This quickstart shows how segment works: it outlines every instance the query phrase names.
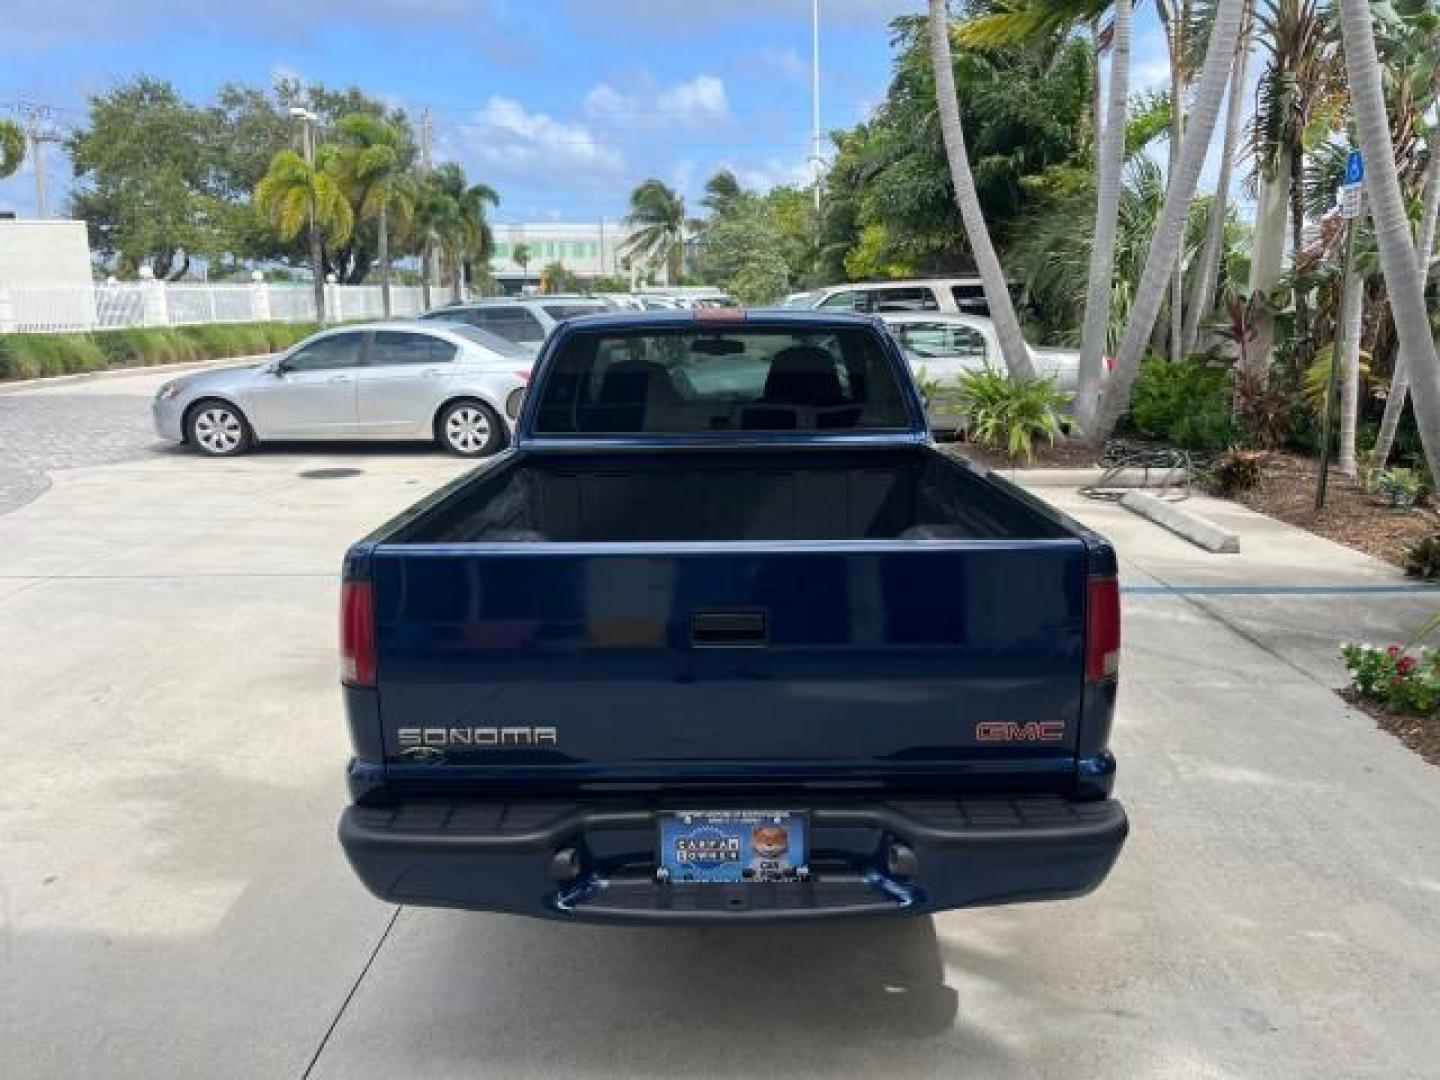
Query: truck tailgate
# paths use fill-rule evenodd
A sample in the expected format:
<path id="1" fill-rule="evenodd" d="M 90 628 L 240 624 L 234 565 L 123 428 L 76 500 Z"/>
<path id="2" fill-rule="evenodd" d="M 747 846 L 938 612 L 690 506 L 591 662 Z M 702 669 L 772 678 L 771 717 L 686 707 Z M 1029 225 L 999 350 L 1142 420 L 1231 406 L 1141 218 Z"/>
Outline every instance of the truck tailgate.
<path id="1" fill-rule="evenodd" d="M 380 724 L 387 771 L 392 780 L 452 778 L 606 784 L 782 782 L 791 775 L 812 786 L 937 775 L 1004 778 L 1009 786 L 1058 784 L 1073 762 L 1082 701 L 1087 568 L 1082 541 L 1064 540 L 876 542 L 589 545 L 381 544 L 370 552 L 375 604 Z"/>

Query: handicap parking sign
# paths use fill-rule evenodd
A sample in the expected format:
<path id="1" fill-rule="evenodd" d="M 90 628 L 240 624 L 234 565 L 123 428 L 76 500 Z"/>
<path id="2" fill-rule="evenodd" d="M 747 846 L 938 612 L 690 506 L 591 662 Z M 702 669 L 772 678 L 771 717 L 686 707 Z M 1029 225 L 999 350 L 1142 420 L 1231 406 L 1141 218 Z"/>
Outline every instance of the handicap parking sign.
<path id="1" fill-rule="evenodd" d="M 1363 160 L 1361 150 L 1353 149 L 1348 153 L 1343 184 L 1347 186 L 1357 185 L 1363 182 L 1364 176 Z"/>

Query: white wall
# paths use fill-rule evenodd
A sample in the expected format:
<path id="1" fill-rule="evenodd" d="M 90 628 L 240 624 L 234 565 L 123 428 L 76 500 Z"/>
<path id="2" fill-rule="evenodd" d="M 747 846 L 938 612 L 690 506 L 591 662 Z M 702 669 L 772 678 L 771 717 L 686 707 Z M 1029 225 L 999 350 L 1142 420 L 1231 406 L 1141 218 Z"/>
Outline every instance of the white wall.
<path id="1" fill-rule="evenodd" d="M 7 325 L 29 319 L 25 308 L 44 309 L 46 319 L 81 327 L 94 325 L 96 318 L 90 255 L 85 222 L 64 220 L 18 220 L 0 219 L 0 294 L 5 294 L 9 301 L 0 317 Z"/>

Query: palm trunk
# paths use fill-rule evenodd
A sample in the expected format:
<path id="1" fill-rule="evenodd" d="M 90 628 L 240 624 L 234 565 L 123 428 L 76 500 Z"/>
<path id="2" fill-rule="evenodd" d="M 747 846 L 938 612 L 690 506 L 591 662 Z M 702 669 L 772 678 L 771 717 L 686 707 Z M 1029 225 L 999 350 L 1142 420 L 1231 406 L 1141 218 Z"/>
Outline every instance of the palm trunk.
<path id="1" fill-rule="evenodd" d="M 948 6 L 946 0 L 929 0 L 929 22 L 931 54 L 942 133 L 957 204 L 977 267 L 1006 368 L 1011 378 L 1020 381 L 1032 381 L 1036 373 L 1022 335 L 1004 273 L 990 237 L 971 173 L 958 104 L 949 36 Z"/>
<path id="2" fill-rule="evenodd" d="M 1357 476 L 1356 435 L 1359 402 L 1360 364 L 1359 357 L 1363 317 L 1364 279 L 1351 261 L 1345 280 L 1341 300 L 1340 324 L 1343 331 L 1343 340 L 1336 340 L 1331 347 L 1341 349 L 1342 376 L 1338 468 L 1345 476 Z M 1350 222 L 1349 229 L 1359 229 L 1363 218 Z"/>
<path id="3" fill-rule="evenodd" d="M 431 287 L 432 267 L 432 249 L 428 236 L 422 248 L 421 258 L 422 296 L 422 308 L 428 311 L 432 305 Z"/>
<path id="4" fill-rule="evenodd" d="M 1075 413 L 1080 430 L 1087 430 L 1094 416 L 1103 377 L 1103 360 L 1108 341 L 1118 213 L 1125 148 L 1125 135 L 1131 44 L 1132 0 L 1114 0 L 1109 86 L 1104 128 L 1097 152 L 1097 200 L 1095 226 L 1088 275 Z"/>
<path id="5" fill-rule="evenodd" d="M 1116 370 L 1106 384 L 1089 439 L 1097 444 L 1107 439 L 1128 402 L 1144 346 L 1162 305 L 1166 286 L 1183 238 L 1191 201 L 1218 117 L 1232 68 L 1245 0 L 1219 0 L 1218 6 L 1176 170 L 1169 178 L 1164 206 L 1132 304 L 1131 315 L 1117 358 Z"/>
<path id="6" fill-rule="evenodd" d="M 1169 53 L 1171 93 L 1171 113 L 1168 164 L 1169 176 L 1174 176 L 1183 142 L 1184 118 L 1183 40 L 1185 21 L 1182 15 L 1176 24 L 1169 26 L 1167 38 Z M 1183 293 L 1183 240 L 1176 252 L 1170 284 L 1168 350 L 1172 363 L 1183 359 L 1182 339 L 1183 335 L 1182 297 Z"/>
<path id="7" fill-rule="evenodd" d="M 1292 357 L 1295 373 L 1303 373 L 1308 369 L 1313 355 L 1311 319 L 1308 292 L 1300 285 L 1298 271 L 1304 249 L 1305 196 L 1304 155 L 1303 143 L 1298 140 L 1292 148 L 1289 157 L 1291 174 L 1290 185 L 1290 201 L 1292 244 L 1292 270 L 1295 324 L 1294 329 L 1296 348 Z"/>
<path id="8" fill-rule="evenodd" d="M 326 322 L 325 299 L 325 276 L 323 252 L 320 233 L 313 219 L 313 208 L 309 230 L 309 240 L 313 285 L 315 316 L 317 322 L 322 324 Z"/>
<path id="9" fill-rule="evenodd" d="M 1183 338 L 1185 355 L 1191 355 L 1198 349 L 1201 320 L 1211 314 L 1215 306 L 1215 293 L 1223 249 L 1233 162 L 1240 133 L 1243 126 L 1247 71 L 1250 47 L 1251 3 L 1247 0 L 1230 85 L 1220 168 L 1215 196 L 1210 207 L 1205 238 L 1192 278 L 1192 291 L 1186 313 Z"/>
<path id="10" fill-rule="evenodd" d="M 1288 154 L 1282 152 L 1275 162 L 1273 177 L 1262 177 L 1248 290 L 1250 294 L 1269 294 L 1278 283 L 1285 244 L 1287 199 L 1290 173 Z M 1267 310 L 1258 310 L 1255 322 L 1256 337 L 1247 351 L 1248 364 L 1247 373 L 1263 384 L 1268 375 L 1270 358 L 1274 340 L 1274 316 Z"/>
<path id="11" fill-rule="evenodd" d="M 1402 349 L 1398 354 L 1372 459 L 1373 466 L 1379 468 L 1385 467 L 1393 447 L 1395 436 L 1408 394 L 1409 384 L 1407 355 Z M 1430 163 L 1427 170 L 1427 189 L 1420 230 L 1417 240 L 1417 252 L 1422 266 L 1422 279 L 1428 278 L 1428 270 L 1434 251 L 1437 219 L 1440 215 L 1440 140 L 1436 140 L 1432 147 Z"/>
<path id="12" fill-rule="evenodd" d="M 388 226 L 388 207 L 382 203 L 379 214 L 378 225 L 378 256 L 382 296 L 382 308 L 385 319 L 391 318 L 392 312 Z"/>
<path id="13" fill-rule="evenodd" d="M 1340 17 L 1347 74 L 1361 147 L 1367 166 L 1366 187 L 1370 200 L 1381 264 L 1402 357 L 1407 357 L 1417 425 L 1432 479 L 1440 473 L 1440 364 L 1424 303 L 1424 274 L 1412 239 L 1399 184 L 1368 0 L 1340 0 Z"/>

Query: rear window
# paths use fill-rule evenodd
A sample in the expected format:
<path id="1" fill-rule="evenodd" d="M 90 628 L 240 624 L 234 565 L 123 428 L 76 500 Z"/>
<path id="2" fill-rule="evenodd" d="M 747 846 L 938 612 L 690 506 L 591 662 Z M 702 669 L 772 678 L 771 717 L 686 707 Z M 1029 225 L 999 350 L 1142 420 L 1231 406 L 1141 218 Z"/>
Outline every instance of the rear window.
<path id="1" fill-rule="evenodd" d="M 533 360 L 533 351 L 492 332 L 469 324 L 459 323 L 450 327 L 451 331 L 501 356 L 514 359 Z"/>
<path id="2" fill-rule="evenodd" d="M 911 427 L 902 390 L 878 336 L 860 327 L 812 334 L 781 329 L 750 328 L 741 330 L 596 332 L 573 335 L 561 348 L 543 385 L 533 427 L 537 436 L 627 433 L 698 433 L 729 430 L 770 431 L 861 429 L 906 429 Z"/>

